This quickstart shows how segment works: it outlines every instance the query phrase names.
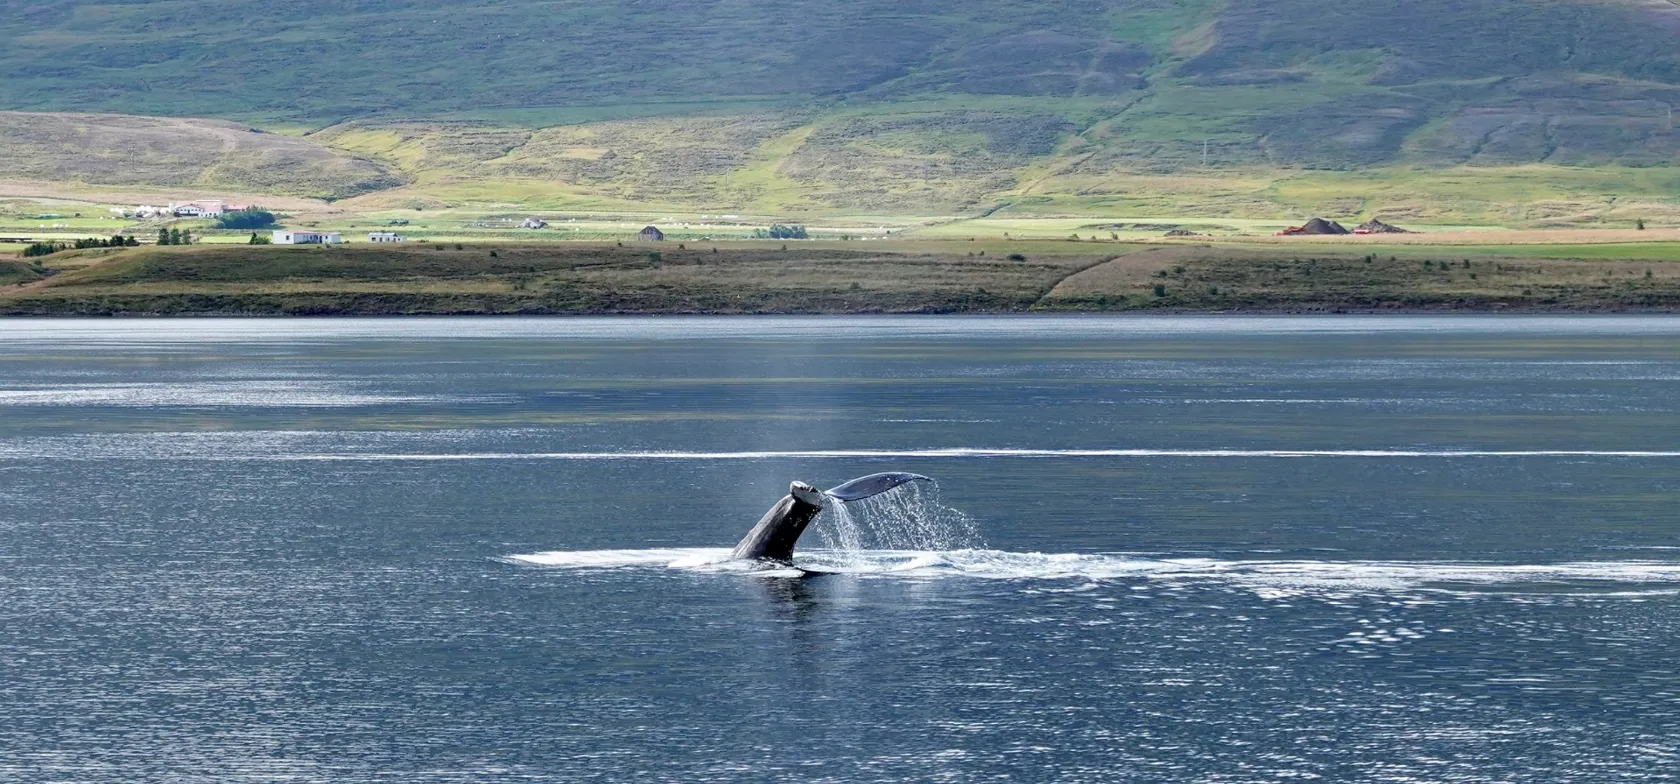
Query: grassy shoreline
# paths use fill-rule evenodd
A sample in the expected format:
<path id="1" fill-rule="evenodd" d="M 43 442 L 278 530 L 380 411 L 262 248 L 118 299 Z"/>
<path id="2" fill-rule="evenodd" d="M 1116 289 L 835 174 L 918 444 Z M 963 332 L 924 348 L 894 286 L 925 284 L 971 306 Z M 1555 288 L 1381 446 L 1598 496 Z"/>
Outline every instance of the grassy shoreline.
<path id="1" fill-rule="evenodd" d="M 39 260 L 0 261 L 0 316 L 429 315 L 784 314 L 1103 312 L 1264 313 L 1367 312 L 1680 312 L 1680 258 L 1605 258 L 1586 248 L 1580 256 L 1477 252 L 1464 247 L 1238 246 L 1216 244 L 928 242 L 905 242 L 875 249 L 745 243 L 697 246 L 586 244 L 491 246 L 419 244 L 330 248 L 210 245 L 184 248 L 151 247 L 61 252 Z"/>

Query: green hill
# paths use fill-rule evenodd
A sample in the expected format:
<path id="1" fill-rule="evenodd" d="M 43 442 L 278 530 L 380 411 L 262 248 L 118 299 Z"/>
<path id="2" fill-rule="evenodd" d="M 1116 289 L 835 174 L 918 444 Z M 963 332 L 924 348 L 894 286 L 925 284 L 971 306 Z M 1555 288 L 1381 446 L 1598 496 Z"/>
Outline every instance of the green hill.
<path id="1" fill-rule="evenodd" d="M 343 196 L 404 182 L 372 203 L 495 201 L 561 206 L 669 205 L 695 208 L 885 212 L 972 212 L 1006 203 L 1016 210 L 1150 213 L 1172 208 L 1223 214 L 1273 214 L 1329 204 L 1346 214 L 1385 209 L 1402 216 L 1535 223 L 1595 220 L 1633 199 L 1646 214 L 1673 209 L 1673 176 L 1647 174 L 1680 158 L 1673 108 L 1680 100 L 1680 7 L 1669 0 L 1058 0 L 649 1 L 505 0 L 471 5 L 442 0 L 131 2 L 63 0 L 48 4 L 11 4 L 0 18 L 0 109 L 223 118 L 309 136 L 303 141 L 351 157 L 357 176 L 288 191 Z M 1372 170 L 1408 187 L 1388 194 L 1357 177 Z M 1537 176 L 1549 185 L 1522 195 L 1502 188 Z M 262 170 L 239 162 L 260 154 L 237 149 L 218 166 Z M 270 188 L 260 175 L 222 177 Z"/>

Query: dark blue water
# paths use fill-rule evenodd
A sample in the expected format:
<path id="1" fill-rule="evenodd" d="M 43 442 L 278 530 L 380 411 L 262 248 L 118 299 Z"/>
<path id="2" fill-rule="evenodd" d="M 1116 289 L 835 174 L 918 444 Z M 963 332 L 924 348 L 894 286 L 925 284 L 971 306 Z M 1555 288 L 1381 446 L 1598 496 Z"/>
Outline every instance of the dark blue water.
<path id="1" fill-rule="evenodd" d="M 1327 319 L 955 319 L 140 321 L 0 321 L 0 780 L 105 782 L 832 781 L 1680 781 L 1680 320 L 1669 318 L 1359 318 Z M 819 520 L 793 570 L 754 571 L 718 561 L 794 478 L 824 486 L 883 469 L 936 476 L 937 491 L 889 497 L 853 530 L 865 549 L 845 552 L 835 518 Z"/>

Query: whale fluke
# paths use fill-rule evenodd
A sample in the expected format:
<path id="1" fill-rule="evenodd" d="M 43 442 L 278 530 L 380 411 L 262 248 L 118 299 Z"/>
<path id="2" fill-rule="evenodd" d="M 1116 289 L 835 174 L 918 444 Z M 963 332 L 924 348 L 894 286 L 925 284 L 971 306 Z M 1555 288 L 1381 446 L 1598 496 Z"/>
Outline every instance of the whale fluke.
<path id="1" fill-rule="evenodd" d="M 931 478 L 916 474 L 900 472 L 885 472 L 870 475 L 851 480 L 829 490 L 824 494 L 844 502 L 850 502 L 874 496 L 913 481 L 922 481 L 933 482 Z"/>
<path id="2" fill-rule="evenodd" d="M 798 539 L 831 498 L 842 503 L 859 500 L 877 495 L 912 481 L 934 481 L 927 477 L 910 473 L 888 472 L 857 478 L 824 492 L 806 483 L 796 481 L 790 484 L 789 493 L 773 506 L 735 547 L 731 555 L 733 559 L 791 561 L 793 550 Z"/>

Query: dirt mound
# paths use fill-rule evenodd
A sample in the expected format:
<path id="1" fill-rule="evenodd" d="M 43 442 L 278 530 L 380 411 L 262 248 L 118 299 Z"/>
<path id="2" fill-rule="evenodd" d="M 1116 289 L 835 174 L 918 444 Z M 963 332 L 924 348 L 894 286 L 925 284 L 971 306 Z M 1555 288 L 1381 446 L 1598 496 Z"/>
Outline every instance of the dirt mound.
<path id="1" fill-rule="evenodd" d="M 1413 233 L 1408 230 L 1382 222 L 1381 220 L 1373 218 L 1355 228 L 1355 233 L 1364 234 L 1382 234 L 1405 233 Z"/>
<path id="2" fill-rule="evenodd" d="M 1315 217 L 1301 226 L 1291 227 L 1278 234 L 1283 236 L 1306 235 L 1346 235 L 1352 233 L 1347 229 L 1337 222 Z"/>

